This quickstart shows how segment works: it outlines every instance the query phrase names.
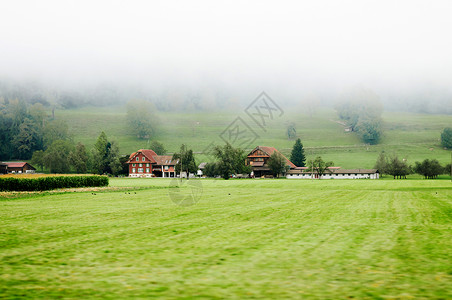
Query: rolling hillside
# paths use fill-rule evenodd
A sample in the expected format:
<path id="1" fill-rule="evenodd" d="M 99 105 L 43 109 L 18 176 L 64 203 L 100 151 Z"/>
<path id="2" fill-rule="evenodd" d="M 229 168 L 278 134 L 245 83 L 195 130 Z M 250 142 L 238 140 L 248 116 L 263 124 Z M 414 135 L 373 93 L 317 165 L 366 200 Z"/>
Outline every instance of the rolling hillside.
<path id="1" fill-rule="evenodd" d="M 383 116 L 385 133 L 381 143 L 374 146 L 365 146 L 353 133 L 345 132 L 343 126 L 338 123 L 338 119 L 334 110 L 330 108 L 319 108 L 310 117 L 300 109 L 286 110 L 282 117 L 277 117 L 267 122 L 266 132 L 255 124 L 243 110 L 236 112 L 227 111 L 215 112 L 158 112 L 159 125 L 158 133 L 152 138 L 163 143 L 169 152 L 177 151 L 182 143 L 186 144 L 196 152 L 201 152 L 208 147 L 210 143 L 219 144 L 224 144 L 220 136 L 237 117 L 241 117 L 256 133 L 258 137 L 249 148 L 259 145 L 273 146 L 281 150 L 284 154 L 288 155 L 294 142 L 287 139 L 286 132 L 287 125 L 292 121 L 295 125 L 297 134 L 302 140 L 308 158 L 320 154 L 324 159 L 333 161 L 336 166 L 341 166 L 345 168 L 372 168 L 380 151 L 388 153 L 397 153 L 400 157 L 407 158 L 410 164 L 428 158 L 437 159 L 443 164 L 450 162 L 450 152 L 441 148 L 440 143 L 440 133 L 445 126 L 452 126 L 452 115 L 435 115 L 385 112 Z M 147 148 L 150 141 L 138 139 L 129 131 L 126 120 L 126 113 L 124 107 L 110 107 L 106 108 L 85 108 L 74 110 L 62 110 L 56 111 L 56 117 L 67 121 L 75 142 L 81 141 L 90 148 L 102 130 L 106 132 L 109 138 L 118 142 L 122 154 L 129 154 L 140 148 Z M 206 159 L 201 155 L 197 155 L 198 162 Z"/>

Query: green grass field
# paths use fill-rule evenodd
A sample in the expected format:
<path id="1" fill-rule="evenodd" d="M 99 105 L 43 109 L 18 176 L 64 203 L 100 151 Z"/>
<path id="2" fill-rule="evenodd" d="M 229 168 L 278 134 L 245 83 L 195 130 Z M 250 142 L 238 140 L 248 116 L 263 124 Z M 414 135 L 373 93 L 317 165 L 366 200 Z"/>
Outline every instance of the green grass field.
<path id="1" fill-rule="evenodd" d="M 354 299 L 451 299 L 452 293 L 452 183 L 446 180 L 228 180 L 202 180 L 202 196 L 195 205 L 186 207 L 175 205 L 168 196 L 170 181 L 165 179 L 112 179 L 110 185 L 117 187 L 132 187 L 129 192 L 66 193 L 0 200 L 0 298 L 104 298 L 115 299 L 160 297 L 166 299 L 260 299 L 265 298 Z M 191 189 L 185 185 L 176 191 L 189 194 Z"/>
<path id="2" fill-rule="evenodd" d="M 381 150 L 391 154 L 395 153 L 402 157 L 408 159 L 409 164 L 426 159 L 437 159 L 443 164 L 450 163 L 450 151 L 443 150 L 440 144 L 440 134 L 444 127 L 452 126 L 452 115 L 435 115 L 404 113 L 391 113 L 387 112 L 383 114 L 385 133 L 380 145 L 370 146 L 363 145 L 355 134 L 345 132 L 343 126 L 335 122 L 338 118 L 334 110 L 330 108 L 319 108 L 311 117 L 304 112 L 302 108 L 292 108 L 285 111 L 284 115 L 269 122 L 265 132 L 251 122 L 241 108 L 236 111 L 208 112 L 180 112 L 176 113 L 158 112 L 159 126 L 156 135 L 152 138 L 163 143 L 170 153 L 177 151 L 183 142 L 196 152 L 201 152 L 212 142 L 218 146 L 224 143 L 219 136 L 238 115 L 254 129 L 260 137 L 251 145 L 249 150 L 258 145 L 277 147 L 283 154 L 289 155 L 294 142 L 287 139 L 286 132 L 287 124 L 291 122 L 296 123 L 297 135 L 302 139 L 308 159 L 320 154 L 324 159 L 333 161 L 335 165 L 345 168 L 372 168 Z M 108 108 L 85 108 L 74 110 L 56 111 L 56 117 L 66 120 L 69 124 L 74 141 L 80 141 L 91 148 L 102 130 L 106 132 L 109 138 L 118 142 L 122 154 L 129 154 L 141 148 L 149 148 L 149 141 L 137 139 L 127 127 L 125 107 L 112 107 Z M 206 158 L 198 154 L 197 163 L 203 162 Z"/>

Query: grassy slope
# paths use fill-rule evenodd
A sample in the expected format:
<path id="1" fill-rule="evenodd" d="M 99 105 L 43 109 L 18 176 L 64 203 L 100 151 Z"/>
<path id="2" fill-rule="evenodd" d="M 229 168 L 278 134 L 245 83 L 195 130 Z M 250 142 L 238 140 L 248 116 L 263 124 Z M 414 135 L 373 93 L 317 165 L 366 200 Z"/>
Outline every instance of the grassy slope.
<path id="1" fill-rule="evenodd" d="M 113 193 L 74 193 L 0 202 L 0 298 L 28 297 L 39 298 L 122 298 L 159 296 L 165 298 L 197 297 L 202 298 L 273 298 L 360 299 L 451 298 L 452 272 L 451 260 L 452 234 L 452 190 L 448 181 L 377 181 L 231 180 L 203 180 L 203 196 L 195 206 L 177 207 L 168 197 L 168 179 L 113 179 L 113 186 L 132 186 L 154 185 L 153 189 L 139 191 L 135 194 Z M 185 186 L 181 192 L 190 191 Z"/>
<path id="2" fill-rule="evenodd" d="M 425 158 L 438 159 L 442 164 L 450 162 L 450 152 L 442 149 L 439 140 L 442 129 L 447 126 L 452 126 L 452 116 L 399 113 L 385 113 L 383 117 L 385 124 L 385 135 L 380 145 L 368 147 L 362 144 L 354 134 L 344 132 L 343 127 L 333 121 L 338 119 L 333 109 L 322 108 L 317 110 L 311 118 L 300 110 L 287 110 L 283 116 L 270 122 L 266 132 L 255 126 L 245 113 L 240 110 L 236 112 L 214 112 L 192 113 L 182 112 L 176 113 L 160 112 L 158 116 L 160 121 L 160 128 L 154 139 L 163 142 L 169 152 L 177 151 L 183 142 L 193 148 L 195 152 L 201 152 L 212 142 L 216 144 L 224 144 L 219 136 L 236 117 L 240 116 L 258 133 L 259 137 L 253 146 L 262 145 L 273 146 L 281 150 L 284 154 L 289 155 L 294 142 L 287 140 L 285 133 L 288 122 L 295 122 L 298 136 L 302 139 L 308 156 L 321 155 L 326 159 L 334 161 L 335 165 L 347 168 L 372 168 L 380 151 L 395 153 L 406 158 L 412 164 Z M 128 154 L 141 148 L 149 147 L 148 141 L 138 139 L 129 133 L 126 123 L 126 115 L 123 108 L 104 108 L 57 111 L 56 117 L 68 120 L 75 141 L 80 141 L 89 146 L 93 145 L 100 132 L 104 130 L 110 138 L 118 141 L 122 154 Z M 204 157 L 200 156 L 197 161 L 203 161 Z"/>

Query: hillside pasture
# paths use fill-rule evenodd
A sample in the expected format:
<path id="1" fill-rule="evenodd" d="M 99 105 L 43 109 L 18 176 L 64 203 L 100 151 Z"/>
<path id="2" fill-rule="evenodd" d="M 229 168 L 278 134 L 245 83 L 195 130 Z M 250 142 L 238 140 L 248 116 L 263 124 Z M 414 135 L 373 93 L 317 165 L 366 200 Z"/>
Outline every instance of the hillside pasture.
<path id="1" fill-rule="evenodd" d="M 452 272 L 452 187 L 450 181 L 420 180 L 398 181 L 374 180 L 202 180 L 202 196 L 195 205 L 186 207 L 176 206 L 169 197 L 170 179 L 111 179 L 110 186 L 141 188 L 141 190 L 94 193 L 67 193 L 0 201 L 0 298 L 160 298 L 251 299 L 263 298 L 352 299 L 446 299 L 451 298 Z M 177 190 L 182 193 L 191 193 L 188 184 Z"/>
<path id="2" fill-rule="evenodd" d="M 379 145 L 364 145 L 354 133 L 344 131 L 344 126 L 338 123 L 338 117 L 332 108 L 318 108 L 312 115 L 308 115 L 302 108 L 286 109 L 282 117 L 269 121 L 265 132 L 252 122 L 242 109 L 235 111 L 177 112 L 157 112 L 158 122 L 157 134 L 151 138 L 162 142 L 170 153 L 177 152 L 182 142 L 195 151 L 198 163 L 208 159 L 200 154 L 212 143 L 218 145 L 225 143 L 219 136 L 236 117 L 241 117 L 259 136 L 247 151 L 258 145 L 274 146 L 288 156 L 295 141 L 287 139 L 286 132 L 288 123 L 294 123 L 297 131 L 297 136 L 301 138 L 309 159 L 321 154 L 324 159 L 333 161 L 335 165 L 345 168 L 373 168 L 379 153 L 383 151 L 388 154 L 396 154 L 407 159 L 410 164 L 427 159 L 437 159 L 443 164 L 450 163 L 450 152 L 441 148 L 439 138 L 443 128 L 452 124 L 452 116 L 385 112 L 383 116 L 385 133 Z M 121 154 L 127 155 L 141 148 L 149 148 L 150 140 L 138 139 L 128 128 L 124 106 L 123 107 L 84 108 L 73 110 L 56 111 L 56 119 L 61 118 L 68 122 L 74 141 L 80 141 L 91 148 L 102 130 L 106 132 L 109 138 L 119 143 Z"/>

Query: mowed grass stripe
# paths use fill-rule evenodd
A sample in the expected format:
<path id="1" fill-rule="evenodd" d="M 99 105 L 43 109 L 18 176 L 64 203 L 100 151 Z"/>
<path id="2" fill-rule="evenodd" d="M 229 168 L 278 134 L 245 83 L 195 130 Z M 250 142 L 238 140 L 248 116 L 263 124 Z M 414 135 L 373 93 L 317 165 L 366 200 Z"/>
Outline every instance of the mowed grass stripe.
<path id="1" fill-rule="evenodd" d="M 373 181 L 207 180 L 203 180 L 203 196 L 195 206 L 177 207 L 168 196 L 169 180 L 151 180 L 125 181 L 138 185 L 159 187 L 130 193 L 121 192 L 65 194 L 0 202 L 0 297 L 69 298 L 91 297 L 98 298 L 160 297 L 169 298 L 197 297 L 202 298 L 382 298 L 445 298 L 452 297 L 449 287 L 452 283 L 450 214 L 451 194 L 450 183 L 442 181 Z M 125 184 L 119 180 L 113 180 L 112 184 Z"/>

